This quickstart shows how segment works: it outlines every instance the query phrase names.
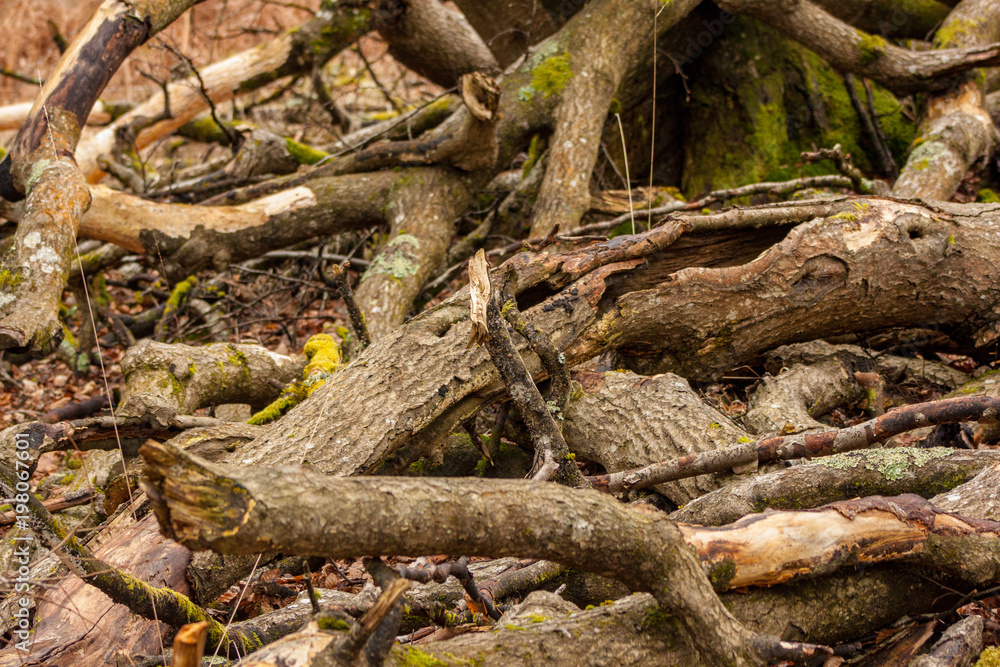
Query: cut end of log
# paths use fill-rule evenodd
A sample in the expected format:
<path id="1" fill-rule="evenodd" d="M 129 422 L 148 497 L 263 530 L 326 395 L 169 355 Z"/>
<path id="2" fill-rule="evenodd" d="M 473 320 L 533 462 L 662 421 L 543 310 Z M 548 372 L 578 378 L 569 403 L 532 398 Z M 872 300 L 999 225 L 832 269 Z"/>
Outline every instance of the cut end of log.
<path id="1" fill-rule="evenodd" d="M 0 350 L 4 350 L 16 354 L 21 354 L 29 352 L 27 345 L 27 340 L 24 332 L 5 326 L 0 326 Z"/>

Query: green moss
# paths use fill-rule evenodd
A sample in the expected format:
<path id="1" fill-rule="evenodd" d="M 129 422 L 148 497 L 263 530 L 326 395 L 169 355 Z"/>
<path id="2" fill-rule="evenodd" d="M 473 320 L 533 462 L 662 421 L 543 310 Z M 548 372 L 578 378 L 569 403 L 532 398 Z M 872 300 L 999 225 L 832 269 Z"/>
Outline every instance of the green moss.
<path id="1" fill-rule="evenodd" d="M 888 44 L 881 36 L 859 33 L 859 60 L 861 65 L 866 66 L 874 63 L 885 54 Z"/>
<path id="2" fill-rule="evenodd" d="M 965 42 L 971 37 L 975 36 L 979 29 L 980 25 L 978 21 L 963 19 L 947 21 L 934 35 L 934 43 L 937 48 L 944 48 L 966 46 Z"/>
<path id="3" fill-rule="evenodd" d="M 309 339 L 303 349 L 304 353 L 309 360 L 303 372 L 303 377 L 307 387 L 307 392 L 310 393 L 335 371 L 342 361 L 341 349 L 333 337 L 327 334 L 316 334 Z"/>
<path id="4" fill-rule="evenodd" d="M 831 220 L 844 220 L 850 222 L 854 222 L 858 220 L 857 215 L 851 213 L 843 212 L 830 217 Z"/>
<path id="5" fill-rule="evenodd" d="M 748 444 L 754 442 L 752 438 L 745 436 L 740 436 L 737 441 L 740 444 Z"/>
<path id="6" fill-rule="evenodd" d="M 560 54 L 549 55 L 532 70 L 532 95 L 536 92 L 541 94 L 545 97 L 562 92 L 573 75 L 571 67 L 572 56 L 568 51 L 564 51 Z"/>
<path id="7" fill-rule="evenodd" d="M 293 382 L 284 388 L 278 399 L 250 417 L 247 423 L 258 425 L 269 423 L 278 419 L 322 385 L 336 371 L 342 360 L 341 349 L 333 337 L 327 334 L 317 334 L 309 338 L 302 351 L 309 361 L 303 371 L 303 380 Z M 246 368 L 246 358 L 243 354 L 242 364 Z"/>
<path id="8" fill-rule="evenodd" d="M 47 167 L 51 164 L 51 160 L 43 158 L 36 161 L 31 168 L 28 176 L 25 180 L 25 195 L 30 194 L 31 189 L 40 177 Z"/>
<path id="9" fill-rule="evenodd" d="M 736 566 L 734 561 L 730 558 L 726 558 L 721 561 L 712 565 L 708 573 L 709 579 L 715 588 L 720 590 L 726 588 L 736 575 Z"/>
<path id="10" fill-rule="evenodd" d="M 108 291 L 105 277 L 103 273 L 98 272 L 92 281 L 93 289 L 93 298 L 96 304 L 105 308 L 111 305 L 112 301 L 111 297 Z"/>
<path id="11" fill-rule="evenodd" d="M 989 646 L 980 655 L 975 667 L 1000 667 L 1000 648 L 993 646 Z"/>
<path id="12" fill-rule="evenodd" d="M 0 289 L 9 288 L 15 288 L 23 282 L 24 278 L 19 272 L 12 272 L 6 269 L 0 270 Z"/>
<path id="13" fill-rule="evenodd" d="M 547 617 L 542 615 L 534 614 L 528 617 L 531 623 L 541 623 L 549 619 Z"/>
<path id="14" fill-rule="evenodd" d="M 768 30 L 752 19 L 741 16 L 695 65 L 690 79 L 691 97 L 687 106 L 688 124 L 686 133 L 682 185 L 689 198 L 712 189 L 832 173 L 830 163 L 806 163 L 799 158 L 802 151 L 839 143 L 862 172 L 872 172 L 873 164 L 865 147 L 870 143 L 859 121 L 841 75 L 809 50 Z M 902 161 L 914 136 L 914 123 L 903 116 L 901 105 L 892 94 L 876 85 L 873 89 L 875 107 L 890 149 L 898 161 Z M 861 81 L 855 87 L 862 101 L 866 94 Z"/>
<path id="15" fill-rule="evenodd" d="M 161 318 L 162 319 L 172 316 L 180 307 L 197 284 L 198 280 L 196 276 L 191 275 L 186 279 L 176 284 L 172 290 L 164 308 Z"/>
<path id="16" fill-rule="evenodd" d="M 439 659 L 432 655 L 412 646 L 404 646 L 400 652 L 402 655 L 398 657 L 397 663 L 413 667 L 447 667 L 447 663 Z"/>
<path id="17" fill-rule="evenodd" d="M 208 112 L 195 118 L 187 123 L 178 130 L 179 134 L 189 139 L 204 143 L 217 143 L 223 145 L 229 145 L 231 142 L 230 136 L 223 127 L 219 125 Z"/>
<path id="18" fill-rule="evenodd" d="M 269 423 L 276 420 L 282 416 L 298 403 L 302 399 L 290 392 L 280 397 L 267 406 L 250 417 L 246 423 L 254 425 L 261 425 Z M 285 391 L 289 391 L 287 387 Z"/>
<path id="19" fill-rule="evenodd" d="M 321 630 L 327 630 L 347 632 L 352 627 L 347 622 L 341 619 L 333 617 L 322 617 L 322 616 L 316 619 L 317 627 Z"/>
<path id="20" fill-rule="evenodd" d="M 309 165 L 313 165 L 331 155 L 327 152 L 310 147 L 286 137 L 286 147 L 290 155 L 295 158 L 299 164 Z"/>
<path id="21" fill-rule="evenodd" d="M 658 605 L 651 605 L 644 614 L 643 620 L 641 625 L 641 629 L 646 632 L 656 629 L 662 629 L 668 627 L 673 621 L 672 617 L 661 609 Z"/>
<path id="22" fill-rule="evenodd" d="M 981 189 L 977 194 L 977 202 L 984 203 L 1000 203 L 1000 197 L 991 189 Z M 0 278 L 0 283 L 2 283 L 2 278 Z"/>
<path id="23" fill-rule="evenodd" d="M 541 155 L 544 148 L 544 142 L 540 134 L 536 134 L 531 137 L 528 149 L 528 157 L 522 168 L 522 177 L 527 177 L 531 170 L 537 163 Z"/>

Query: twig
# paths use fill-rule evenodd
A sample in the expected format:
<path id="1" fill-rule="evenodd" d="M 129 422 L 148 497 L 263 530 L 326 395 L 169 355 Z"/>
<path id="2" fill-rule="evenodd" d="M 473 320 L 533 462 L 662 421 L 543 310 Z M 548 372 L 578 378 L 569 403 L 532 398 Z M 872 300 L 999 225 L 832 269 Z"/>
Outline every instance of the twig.
<path id="1" fill-rule="evenodd" d="M 740 465 L 825 456 L 864 448 L 910 430 L 924 426 L 967 421 L 982 421 L 994 423 L 1000 420 L 1000 399 L 984 396 L 967 396 L 905 406 L 858 425 L 832 431 L 767 437 L 758 441 L 657 463 L 641 468 L 609 474 L 587 477 L 595 489 L 614 493 L 644 488 L 657 484 L 699 475 L 725 471 Z"/>
<path id="2" fill-rule="evenodd" d="M 875 139 L 879 157 L 883 172 L 887 176 L 894 182 L 899 177 L 899 169 L 890 149 L 875 107 L 874 97 L 871 85 L 867 79 L 863 79 L 862 81 L 866 91 L 866 96 L 869 113 L 872 120 L 876 136 Z"/>
<path id="3" fill-rule="evenodd" d="M 393 109 L 401 114 L 402 110 L 398 103 L 392 96 L 379 80 L 372 67 L 371 64 L 365 56 L 361 47 L 360 42 L 356 43 L 355 51 L 361 59 L 378 90 L 382 93 Z"/>
<path id="4" fill-rule="evenodd" d="M 840 144 L 836 144 L 832 149 L 822 148 L 812 152 L 802 152 L 801 157 L 809 162 L 815 162 L 823 160 L 831 160 L 838 171 L 850 179 L 853 190 L 860 194 L 888 195 L 889 191 L 884 183 L 868 179 L 854 166 L 849 156 L 844 154 Z"/>
<path id="5" fill-rule="evenodd" d="M 319 268 L 320 276 L 326 284 L 336 290 L 344 300 L 352 327 L 359 342 L 357 353 L 366 348 L 371 342 L 364 315 L 358 305 L 347 279 L 346 271 L 350 263 L 350 259 L 342 264 L 334 264 L 330 266 L 329 272 L 333 279 L 326 278 L 325 261 L 321 260 Z"/>
<path id="6" fill-rule="evenodd" d="M 311 251 L 278 250 L 274 250 L 260 256 L 260 258 L 289 259 L 315 259 L 318 253 Z M 341 263 L 349 261 L 352 266 L 366 268 L 372 263 L 370 261 L 345 255 L 337 254 L 323 254 L 318 256 L 321 260 Z"/>
<path id="7" fill-rule="evenodd" d="M 303 578 L 305 581 L 307 593 L 312 610 L 314 614 L 318 614 L 322 611 L 318 604 L 317 597 L 313 584 L 312 577 L 312 573 L 308 563 L 308 559 L 303 559 L 304 574 Z"/>
<path id="8" fill-rule="evenodd" d="M 533 479 L 545 481 L 554 477 L 561 483 L 575 487 L 587 487 L 587 482 L 578 469 L 559 428 L 512 342 L 502 315 L 498 296 L 506 287 L 493 291 L 484 252 L 480 250 L 470 263 L 470 273 L 473 331 L 470 343 L 485 343 L 491 359 L 510 395 L 519 410 L 535 446 L 535 458 L 531 473 Z M 503 282 L 516 281 L 513 267 L 509 267 Z"/>
<path id="9" fill-rule="evenodd" d="M 696 211 L 713 204 L 731 199 L 761 194 L 783 195 L 803 189 L 828 187 L 839 188 L 847 188 L 852 186 L 852 181 L 845 176 L 833 175 L 806 177 L 780 182 L 765 182 L 746 185 L 734 188 L 713 191 L 692 202 L 677 201 L 646 211 L 650 215 L 665 215 L 681 211 Z M 631 219 L 630 214 L 623 214 L 611 220 L 590 224 L 576 228 L 573 232 L 573 236 L 610 230 Z"/>
<path id="10" fill-rule="evenodd" d="M 868 98 L 868 107 L 864 105 L 857 94 L 855 80 L 852 74 L 848 73 L 843 76 L 845 86 L 852 104 L 865 132 L 872 144 L 879 164 L 880 171 L 883 175 L 891 177 L 895 164 L 885 145 L 885 138 L 880 128 L 876 129 L 877 120 L 874 116 L 874 101 L 870 86 L 866 80 L 864 81 Z"/>
<path id="11" fill-rule="evenodd" d="M 350 132 L 351 128 L 351 119 L 336 103 L 331 97 L 322 78 L 322 69 L 318 66 L 314 66 L 311 75 L 311 82 L 317 98 L 323 108 L 330 116 L 334 124 L 345 134 Z"/>
<path id="12" fill-rule="evenodd" d="M 5 76 L 35 86 L 41 86 L 45 83 L 43 80 L 31 77 L 20 73 L 5 67 L 0 67 L 0 76 Z"/>
<path id="13" fill-rule="evenodd" d="M 50 512 L 55 512 L 61 510 L 86 504 L 92 501 L 95 497 L 94 489 L 86 489 L 62 496 L 48 499 L 42 502 L 43 506 Z M 0 513 L 0 525 L 9 525 L 15 523 L 17 516 L 14 511 Z"/>
<path id="14" fill-rule="evenodd" d="M 238 148 L 239 144 L 238 134 L 234 132 L 221 121 L 218 116 L 215 104 L 210 95 L 199 71 L 190 58 L 174 47 L 162 39 L 159 39 L 160 43 L 171 53 L 185 64 L 192 74 L 198 81 L 199 90 L 209 109 L 211 117 L 227 136 L 234 151 Z"/>
<path id="15" fill-rule="evenodd" d="M 557 351 L 548 336 L 523 318 L 517 307 L 515 298 L 511 290 L 511 282 L 505 281 L 501 290 L 500 297 L 503 303 L 501 313 L 514 330 L 527 340 L 532 350 L 539 358 L 546 370 L 550 379 L 550 390 L 547 403 L 548 409 L 562 420 L 570 390 L 570 378 L 564 355 Z"/>
<path id="16" fill-rule="evenodd" d="M 503 614 L 494 606 L 492 599 L 483 596 L 480 590 L 476 585 L 473 574 L 468 570 L 469 558 L 462 555 L 457 561 L 438 564 L 430 563 L 419 564 L 412 566 L 398 565 L 393 569 L 403 578 L 424 583 L 432 581 L 442 583 L 450 576 L 455 577 L 462 584 L 464 591 L 472 605 L 482 606 L 486 614 L 493 620 L 499 620 Z"/>

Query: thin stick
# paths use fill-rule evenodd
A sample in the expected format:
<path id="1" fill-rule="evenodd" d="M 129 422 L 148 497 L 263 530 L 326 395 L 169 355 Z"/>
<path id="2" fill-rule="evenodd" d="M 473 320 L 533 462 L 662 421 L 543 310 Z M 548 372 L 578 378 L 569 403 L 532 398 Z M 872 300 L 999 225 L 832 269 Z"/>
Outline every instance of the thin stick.
<path id="1" fill-rule="evenodd" d="M 635 222 L 630 179 L 626 143 L 622 124 L 619 113 L 616 113 L 615 116 L 619 127 L 622 144 L 625 169 L 626 188 L 628 192 L 629 204 L 629 213 L 631 221 L 631 232 L 635 235 Z"/>

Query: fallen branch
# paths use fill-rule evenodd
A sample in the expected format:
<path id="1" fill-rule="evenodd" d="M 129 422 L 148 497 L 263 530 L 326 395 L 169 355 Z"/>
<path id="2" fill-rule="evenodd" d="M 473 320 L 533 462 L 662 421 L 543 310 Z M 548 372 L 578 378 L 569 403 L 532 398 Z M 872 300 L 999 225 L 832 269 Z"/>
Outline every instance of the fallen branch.
<path id="1" fill-rule="evenodd" d="M 530 476 L 539 482 L 555 478 L 561 483 L 576 487 L 585 487 L 586 483 L 580 473 L 548 406 L 539 392 L 511 340 L 501 310 L 509 307 L 510 302 L 499 305 L 506 285 L 517 280 L 512 269 L 502 279 L 505 285 L 495 290 L 492 285 L 484 252 L 481 248 L 470 263 L 470 289 L 474 330 L 468 344 L 483 343 L 489 352 L 490 358 L 503 381 L 508 393 L 520 412 L 535 447 L 535 457 Z"/>
<path id="2" fill-rule="evenodd" d="M 841 72 L 847 72 L 873 80 L 899 95 L 948 87 L 953 77 L 974 68 L 1000 65 L 1000 44 L 924 51 L 913 51 L 894 46 L 881 37 L 863 32 L 836 18 L 808 0 L 789 5 L 773 0 L 723 0 L 719 5 L 730 12 L 750 15 L 777 29 L 812 50 Z"/>
<path id="3" fill-rule="evenodd" d="M 690 476 L 724 471 L 747 464 L 823 456 L 864 448 L 915 428 L 931 425 L 971 421 L 997 422 L 1000 418 L 1000 399 L 983 396 L 969 396 L 905 406 L 858 425 L 821 433 L 808 433 L 784 436 L 775 436 L 725 449 L 664 461 L 641 469 L 595 476 L 587 478 L 596 489 L 612 493 L 617 493 Z"/>
<path id="4" fill-rule="evenodd" d="M 148 465 L 144 485 L 164 533 L 195 549 L 211 548 L 220 552 L 255 552 L 276 549 L 286 553 L 314 554 L 337 558 L 362 554 L 463 553 L 490 555 L 518 555 L 553 559 L 585 570 L 611 574 L 636 589 L 652 591 L 664 612 L 675 616 L 691 636 L 709 664 L 759 665 L 781 648 L 779 640 L 746 632 L 721 606 L 692 552 L 683 545 L 677 526 L 653 514 L 633 510 L 602 494 L 521 480 L 412 480 L 391 478 L 337 478 L 297 469 L 294 484 L 289 484 L 288 471 L 262 468 L 239 470 L 205 463 L 174 447 L 150 442 L 140 450 Z"/>
<path id="5" fill-rule="evenodd" d="M 697 552 L 717 591 L 752 585 L 771 585 L 832 572 L 842 567 L 892 560 L 904 560 L 953 575 L 976 587 L 1000 581 L 1000 523 L 979 519 L 969 519 L 939 511 L 921 497 L 910 494 L 889 498 L 877 496 L 839 502 L 812 510 L 792 512 L 768 512 L 748 516 L 730 525 L 708 528 L 679 524 L 685 539 Z M 981 564 L 970 568 L 969 562 Z"/>

